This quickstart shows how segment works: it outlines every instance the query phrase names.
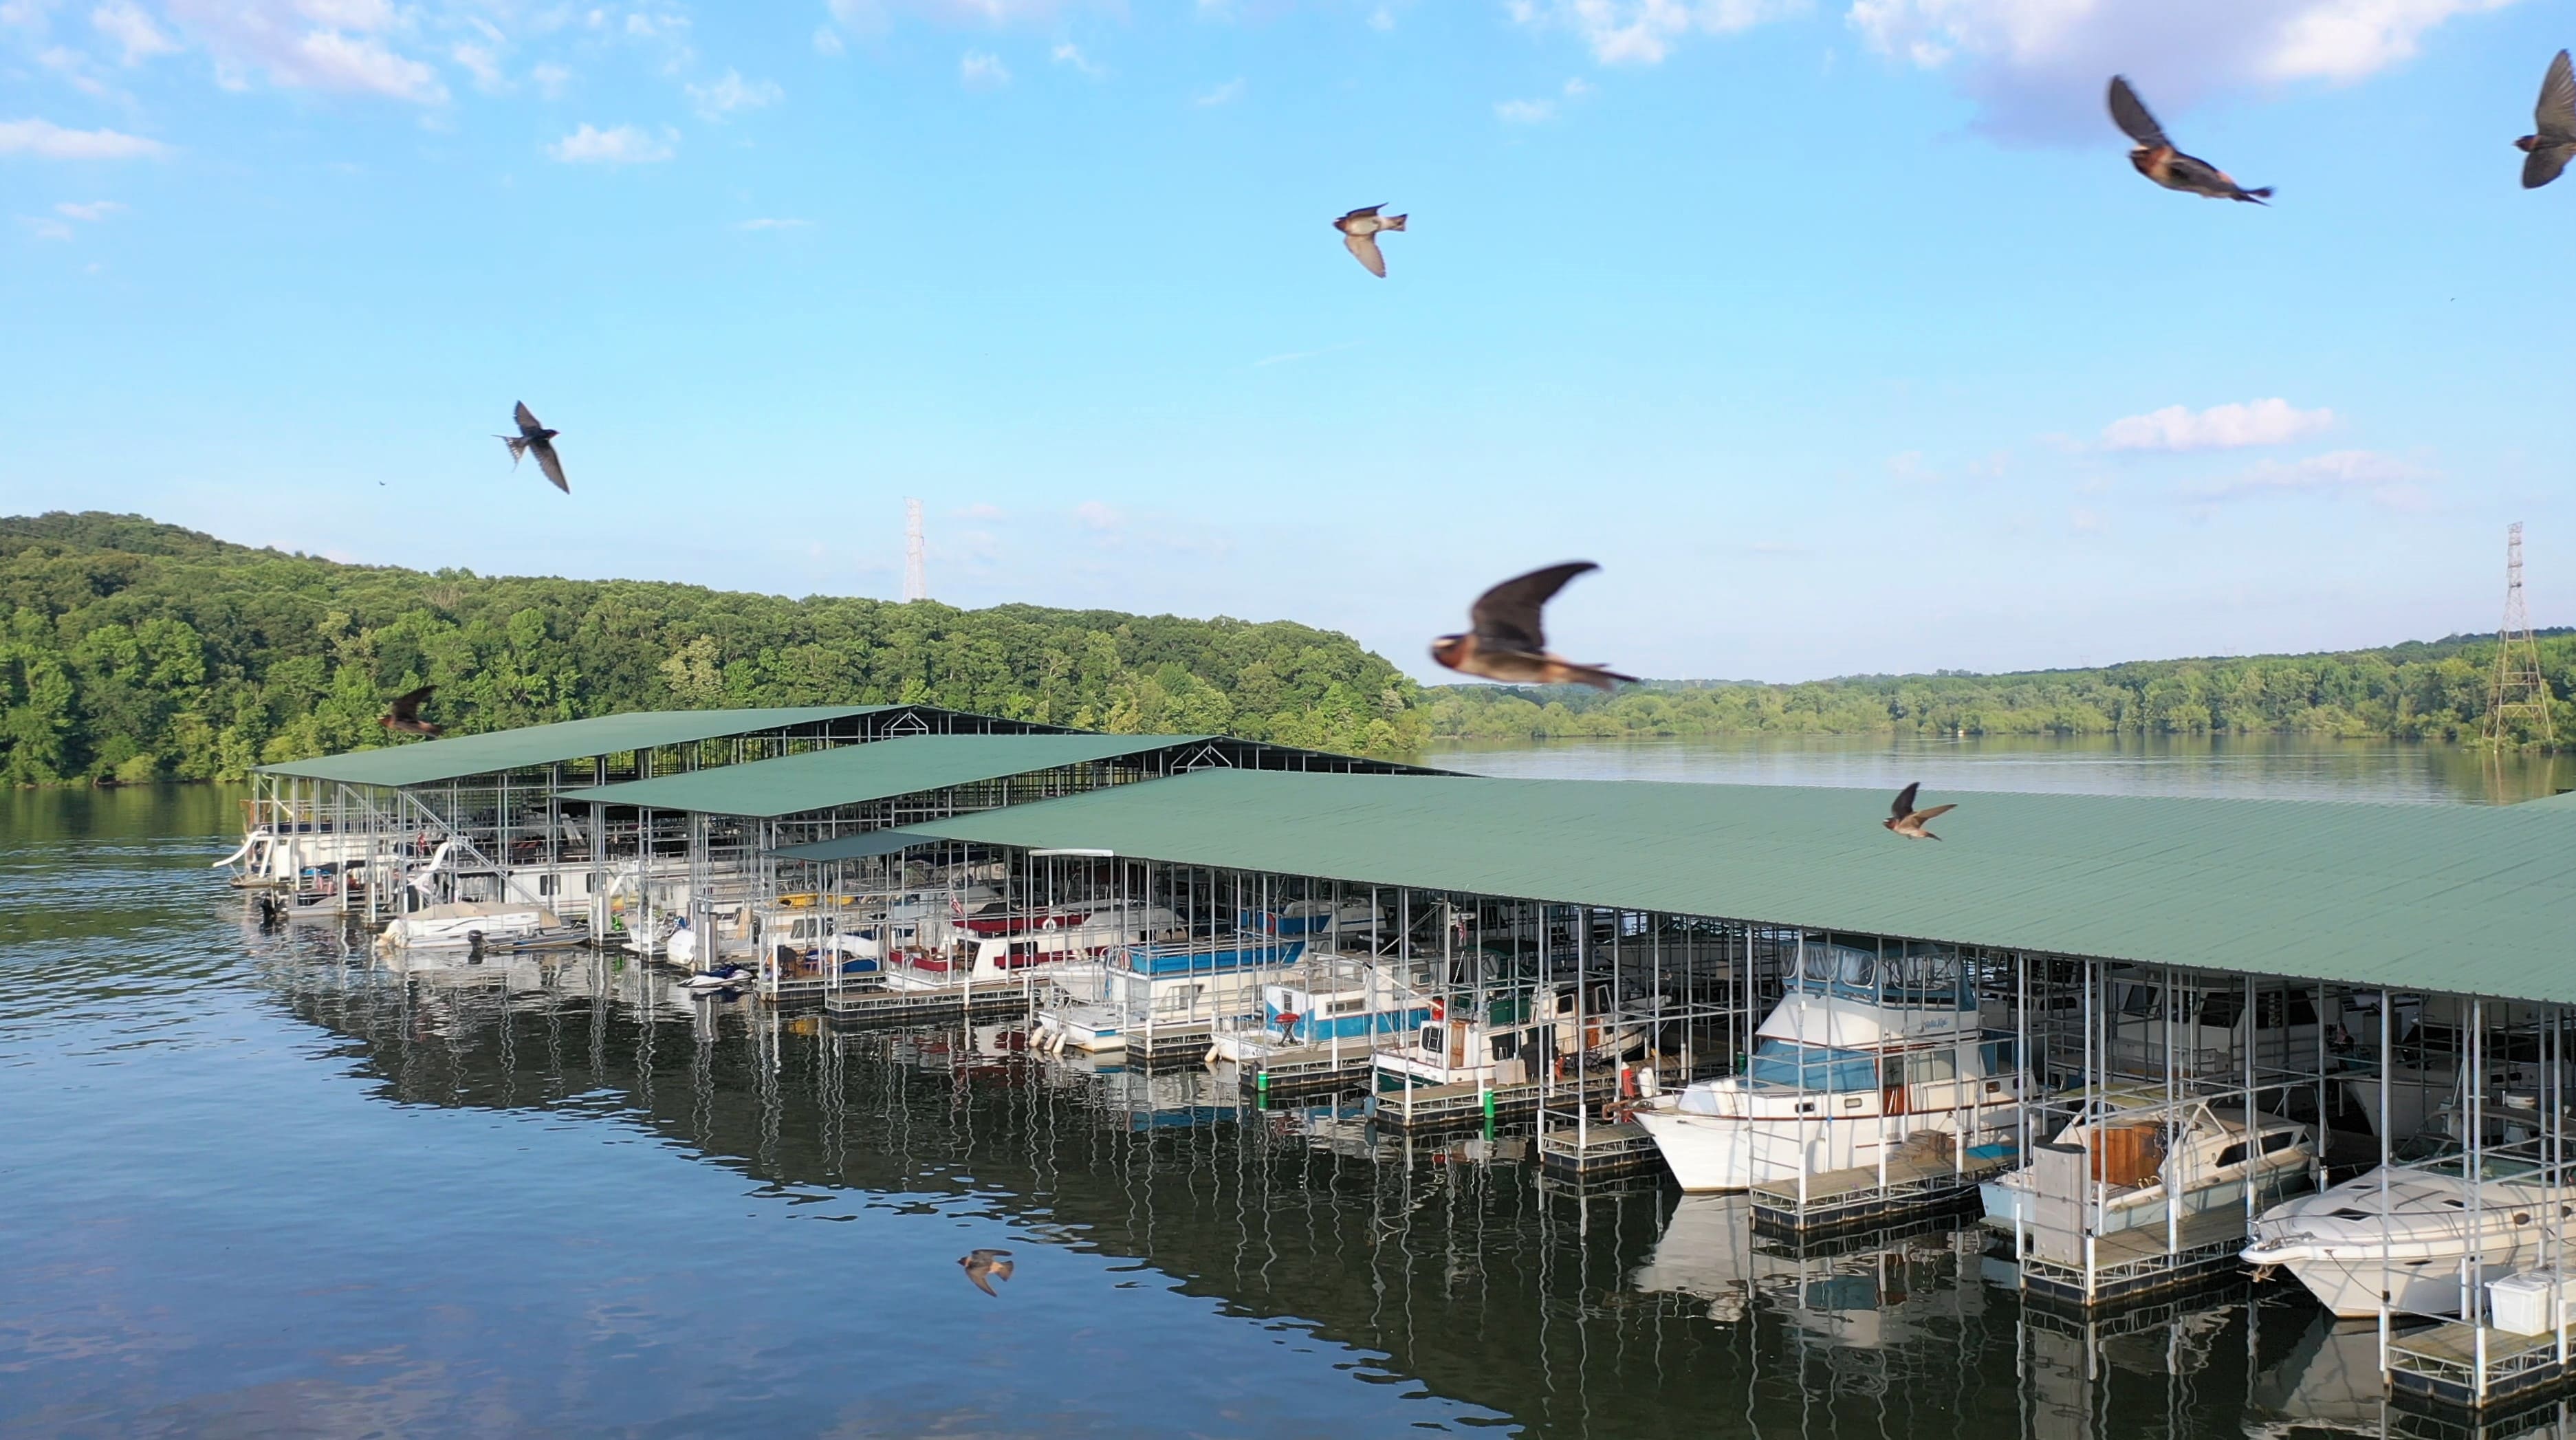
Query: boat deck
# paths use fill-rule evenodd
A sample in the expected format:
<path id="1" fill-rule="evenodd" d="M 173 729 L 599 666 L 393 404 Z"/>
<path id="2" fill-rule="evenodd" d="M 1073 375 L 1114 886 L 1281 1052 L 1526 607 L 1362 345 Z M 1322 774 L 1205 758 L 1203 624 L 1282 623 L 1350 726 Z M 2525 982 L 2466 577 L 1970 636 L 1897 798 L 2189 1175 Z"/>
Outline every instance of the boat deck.
<path id="1" fill-rule="evenodd" d="M 1544 1125 L 1539 1134 L 1539 1157 L 1543 1168 L 1570 1177 L 1586 1179 L 1603 1178 L 1660 1171 L 1663 1167 L 1661 1153 L 1651 1134 L 1632 1122 L 1593 1122 L 1578 1128 L 1571 1119 L 1551 1111 L 1544 1116 Z"/>
<path id="2" fill-rule="evenodd" d="M 1751 1188 L 1752 1220 L 1757 1229 L 1788 1233 L 1804 1233 L 1869 1223 L 1907 1211 L 1945 1209 L 1974 1203 L 1979 1183 L 2018 1164 L 2018 1156 L 2008 1144 L 1969 1149 L 1962 1166 L 1946 1156 L 1926 1158 L 1898 1156 L 1885 1164 L 1806 1175 L 1803 1188 L 1797 1180 L 1768 1182 Z"/>
<path id="3" fill-rule="evenodd" d="M 2228 1208 L 2195 1214 L 2181 1221 L 2170 1236 L 2164 1225 L 2146 1225 L 2094 1237 L 2091 1275 L 2082 1264 L 2067 1264 L 2030 1255 L 2022 1257 L 2020 1270 L 2024 1290 L 2036 1298 L 2086 1308 L 2127 1302 L 2184 1286 L 2242 1267 L 2239 1255 L 2247 1241 L 2243 1210 Z"/>
<path id="4" fill-rule="evenodd" d="M 1026 988 L 998 986 L 959 986 L 930 989 L 859 989 L 844 985 L 829 993 L 816 990 L 827 1018 L 840 1023 L 898 1025 L 963 1016 L 969 1018 L 1009 1018 L 1029 1015 L 1032 996 Z"/>
<path id="5" fill-rule="evenodd" d="M 1310 1045 L 1273 1051 L 1257 1063 L 1245 1066 L 1242 1077 L 1245 1088 L 1258 1096 L 1278 1098 L 1366 1088 L 1373 1072 L 1375 1051 L 1363 1045 Z"/>
<path id="6" fill-rule="evenodd" d="M 2475 1409 L 2523 1400 L 2566 1384 L 2575 1374 L 2559 1360 L 2559 1336 L 2552 1334 L 2520 1335 L 2467 1322 L 2455 1321 L 2392 1337 L 2389 1342 L 2390 1385 L 2396 1392 Z M 2571 1336 L 2571 1351 L 2576 1351 L 2576 1336 Z M 2483 1365 L 2480 1352 L 2483 1331 Z"/>
<path id="7" fill-rule="evenodd" d="M 1617 1092 L 1617 1075 L 1601 1074 L 1574 1081 L 1542 1081 L 1488 1088 L 1469 1083 L 1379 1091 L 1371 1097 L 1371 1113 L 1378 1122 L 1413 1133 L 1478 1127 L 1489 1120 L 1535 1112 L 1543 1102 L 1577 1104 L 1604 1099 Z"/>

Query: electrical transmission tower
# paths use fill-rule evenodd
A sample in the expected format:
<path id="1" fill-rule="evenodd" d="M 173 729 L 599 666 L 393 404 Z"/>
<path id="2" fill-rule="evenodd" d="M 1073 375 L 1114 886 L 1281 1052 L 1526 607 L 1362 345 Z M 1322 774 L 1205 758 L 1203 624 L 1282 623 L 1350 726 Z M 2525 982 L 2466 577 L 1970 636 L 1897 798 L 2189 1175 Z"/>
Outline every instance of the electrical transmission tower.
<path id="1" fill-rule="evenodd" d="M 926 549 L 921 502 L 917 499 L 906 498 L 907 525 L 904 599 L 908 602 L 929 599 L 926 576 Z"/>
<path id="2" fill-rule="evenodd" d="M 2541 673 L 2539 652 L 2529 624 L 2523 587 L 2522 522 L 2513 522 L 2508 531 L 2507 593 L 2486 730 L 2487 741 L 2501 744 L 2511 732 L 2510 722 L 2516 717 L 2528 718 L 2541 744 L 2555 746 L 2549 688 Z"/>

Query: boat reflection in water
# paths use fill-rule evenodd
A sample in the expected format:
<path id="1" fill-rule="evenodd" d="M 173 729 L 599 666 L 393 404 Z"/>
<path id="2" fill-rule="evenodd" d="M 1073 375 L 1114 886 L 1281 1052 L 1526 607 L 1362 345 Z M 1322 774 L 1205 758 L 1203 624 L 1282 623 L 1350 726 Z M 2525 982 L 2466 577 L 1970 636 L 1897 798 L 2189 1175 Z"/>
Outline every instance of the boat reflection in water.
<path id="1" fill-rule="evenodd" d="M 1883 1231 L 1803 1246 L 1751 1234 L 1749 1196 L 1739 1195 L 1683 1195 L 1649 1258 L 1630 1273 L 1630 1286 L 1638 1291 L 1686 1294 L 1706 1301 L 1708 1319 L 1730 1324 L 1745 1321 L 1756 1308 L 1789 1321 L 1806 1341 L 1839 1346 L 1885 1348 L 1955 1334 L 1961 1321 L 1983 1315 L 1991 1297 L 1978 1278 L 1984 1241 L 1980 1232 L 1947 1216 L 1909 1230 Z"/>

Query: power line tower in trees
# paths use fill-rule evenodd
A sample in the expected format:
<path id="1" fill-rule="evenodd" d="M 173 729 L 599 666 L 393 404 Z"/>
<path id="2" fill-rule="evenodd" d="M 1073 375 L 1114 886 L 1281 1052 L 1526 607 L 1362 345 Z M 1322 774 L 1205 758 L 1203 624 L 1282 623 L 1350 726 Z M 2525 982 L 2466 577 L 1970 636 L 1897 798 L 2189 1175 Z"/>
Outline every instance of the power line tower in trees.
<path id="1" fill-rule="evenodd" d="M 2522 523 L 2517 521 L 2508 528 L 2507 598 L 2499 638 L 2499 649 L 2485 734 L 2488 742 L 2501 744 L 2511 732 L 2511 722 L 2517 717 L 2529 719 L 2542 744 L 2555 746 L 2549 688 L 2541 673 L 2539 652 L 2529 624 L 2523 586 Z"/>
<path id="2" fill-rule="evenodd" d="M 908 497 L 905 502 L 907 517 L 906 562 L 904 598 L 907 602 L 929 599 L 926 577 L 926 548 L 921 501 Z"/>

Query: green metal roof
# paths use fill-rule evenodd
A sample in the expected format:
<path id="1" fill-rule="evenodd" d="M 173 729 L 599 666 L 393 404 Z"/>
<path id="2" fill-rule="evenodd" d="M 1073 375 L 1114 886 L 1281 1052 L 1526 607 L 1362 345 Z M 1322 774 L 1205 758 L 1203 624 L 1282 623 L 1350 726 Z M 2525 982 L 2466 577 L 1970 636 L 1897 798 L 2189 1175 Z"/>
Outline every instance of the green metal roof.
<path id="1" fill-rule="evenodd" d="M 2552 806 L 2488 807 L 1950 792 L 1926 796 L 1960 807 L 1932 824 L 1941 843 L 1906 841 L 1883 830 L 1887 793 L 1833 788 L 1337 775 L 1205 770 L 1181 777 L 916 825 L 924 835 L 1021 847 L 1107 850 L 1131 857 L 1388 885 L 1723 917 L 1754 922 L 2362 984 L 2576 1002 L 2576 811 Z"/>
<path id="2" fill-rule="evenodd" d="M 778 848 L 770 853 L 776 858 L 812 862 L 824 862 L 868 858 L 897 853 L 915 846 L 946 843 L 933 837 L 898 829 L 880 829 L 846 835 L 827 840 Z"/>
<path id="3" fill-rule="evenodd" d="M 935 735 L 886 740 L 619 784 L 567 791 L 563 799 L 766 818 L 890 798 L 1069 765 L 1109 759 L 1210 738 L 1205 736 L 1063 734 L 1059 735 Z"/>
<path id="4" fill-rule="evenodd" d="M 264 773 L 392 787 L 431 783 L 507 770 L 748 734 L 903 707 L 895 706 L 820 706 L 808 707 L 636 712 L 389 746 L 258 767 Z"/>

